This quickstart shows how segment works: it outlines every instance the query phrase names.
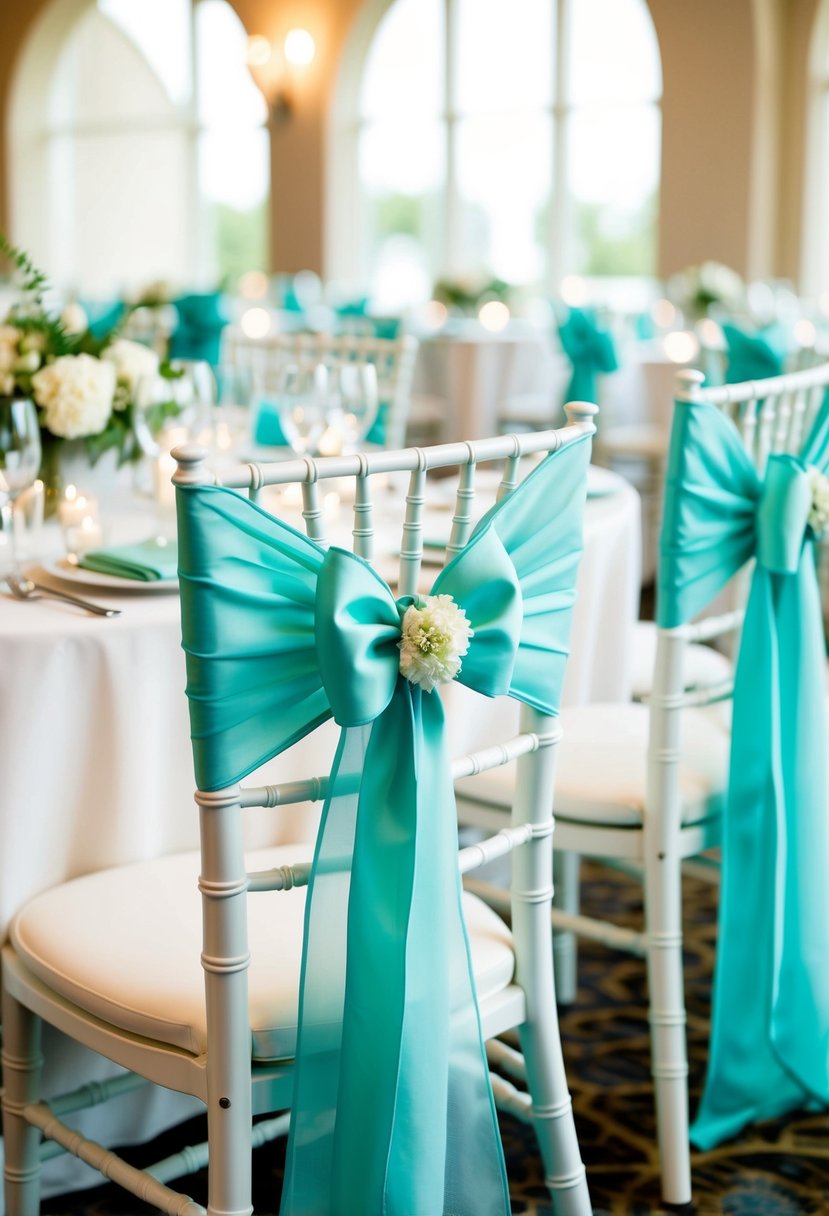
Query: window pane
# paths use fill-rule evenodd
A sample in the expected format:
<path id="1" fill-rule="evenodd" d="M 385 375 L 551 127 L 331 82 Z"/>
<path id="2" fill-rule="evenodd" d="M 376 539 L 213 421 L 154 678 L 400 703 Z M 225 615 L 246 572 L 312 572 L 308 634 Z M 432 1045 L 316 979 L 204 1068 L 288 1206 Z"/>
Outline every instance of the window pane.
<path id="1" fill-rule="evenodd" d="M 436 114 L 444 107 L 444 33 L 442 0 L 395 0 L 379 25 L 366 60 L 360 98 L 360 114 L 368 118 L 382 118 L 393 112 L 399 113 Z"/>
<path id="2" fill-rule="evenodd" d="M 179 106 L 187 105 L 191 94 L 190 53 L 190 0 L 120 0 L 98 0 L 98 9 L 124 32 L 130 41 L 138 47 L 153 71 L 162 82 L 171 100 Z"/>
<path id="3" fill-rule="evenodd" d="M 493 116 L 465 120 L 458 125 L 457 152 L 458 183 L 461 202 L 460 248 L 452 260 L 466 271 L 486 270 L 511 282 L 535 282 L 543 275 L 546 207 L 549 194 L 552 138 L 549 115 L 530 112 L 522 115 Z"/>
<path id="4" fill-rule="evenodd" d="M 133 123 L 147 120 L 177 122 L 179 113 L 162 80 L 141 50 L 122 29 L 92 7 L 85 13 L 70 32 L 58 61 L 50 86 L 48 109 L 49 125 L 58 129 L 89 124 L 99 128 L 103 123 L 116 129 L 123 123 Z"/>
<path id="5" fill-rule="evenodd" d="M 550 102 L 552 90 L 553 37 L 551 27 L 554 0 L 510 0 L 508 17 L 505 21 L 504 0 L 457 0 L 455 108 L 465 111 L 516 109 L 531 106 L 542 107 Z"/>
<path id="6" fill-rule="evenodd" d="M 265 269 L 267 265 L 267 202 L 269 195 L 269 153 L 267 132 L 260 127 L 219 128 L 203 133 L 199 142 L 199 177 L 207 230 L 208 247 L 212 252 L 212 265 L 201 269 L 217 279 L 228 277 L 233 280 L 250 269 Z"/>
<path id="7" fill-rule="evenodd" d="M 360 174 L 364 190 L 367 264 L 371 267 L 372 291 L 380 308 L 393 308 L 428 298 L 432 281 L 435 276 L 441 247 L 444 181 L 445 133 L 442 123 L 425 120 L 421 122 L 392 121 L 372 124 L 362 132 L 360 143 Z"/>
<path id="8" fill-rule="evenodd" d="M 198 83 L 198 112 L 200 121 L 206 124 L 238 127 L 263 124 L 267 121 L 267 108 L 264 97 L 253 81 L 245 63 L 247 43 L 247 35 L 241 22 L 226 0 L 201 0 L 196 9 L 196 31 L 199 72 Z"/>
<path id="9" fill-rule="evenodd" d="M 658 45 L 652 21 L 645 0 L 568 0 L 569 35 L 568 62 L 568 96 L 573 104 L 589 104 L 609 100 L 657 100 L 661 95 L 661 69 Z"/>
<path id="10" fill-rule="evenodd" d="M 568 181 L 572 198 L 572 224 L 576 247 L 570 269 L 585 274 L 653 274 L 655 269 L 656 231 L 655 221 L 660 155 L 660 113 L 655 105 L 596 111 L 580 111 L 571 115 L 568 125 Z"/>
<path id="11" fill-rule="evenodd" d="M 186 234 L 193 228 L 187 205 L 187 146 L 182 131 L 133 133 L 127 138 L 111 135 L 57 138 L 52 141 L 51 158 L 61 169 L 61 186 L 52 203 L 57 260 L 50 261 L 49 274 L 53 281 L 72 284 L 87 294 L 105 296 L 139 288 L 156 279 L 186 283 L 189 270 Z M 65 190 L 67 165 L 71 165 L 72 192 Z"/>

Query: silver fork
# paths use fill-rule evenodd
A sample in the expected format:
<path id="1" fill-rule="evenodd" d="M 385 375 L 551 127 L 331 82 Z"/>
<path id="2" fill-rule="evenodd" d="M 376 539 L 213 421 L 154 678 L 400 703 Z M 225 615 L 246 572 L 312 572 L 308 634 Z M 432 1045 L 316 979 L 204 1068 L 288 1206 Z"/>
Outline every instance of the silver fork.
<path id="1" fill-rule="evenodd" d="M 21 600 L 37 599 L 43 597 L 49 597 L 75 605 L 91 613 L 110 618 L 120 616 L 121 610 L 106 607 L 67 593 L 38 584 L 16 573 L 9 573 L 6 577 L 6 581 L 13 596 Z"/>

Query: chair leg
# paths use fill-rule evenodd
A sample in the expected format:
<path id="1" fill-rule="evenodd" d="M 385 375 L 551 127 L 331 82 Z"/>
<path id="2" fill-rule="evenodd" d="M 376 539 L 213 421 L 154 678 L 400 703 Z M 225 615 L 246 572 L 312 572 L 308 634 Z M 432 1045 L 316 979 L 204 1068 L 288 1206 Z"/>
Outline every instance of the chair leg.
<path id="1" fill-rule="evenodd" d="M 571 1005 L 575 1000 L 577 987 L 577 938 L 575 933 L 562 929 L 553 929 L 553 951 L 556 997 L 559 1006 Z M 580 906 L 580 855 L 555 849 L 553 859 L 554 894 L 553 905 L 565 912 L 577 914 Z"/>
<path id="2" fill-rule="evenodd" d="M 691 1203 L 690 1152 L 688 1133 L 688 1074 L 682 950 L 681 894 L 681 863 L 677 857 L 662 855 L 645 868 L 645 893 L 647 956 L 650 1001 L 651 1069 L 654 1082 L 658 1144 L 661 1164 L 662 1196 L 665 1203 L 680 1206 Z"/>
<path id="3" fill-rule="evenodd" d="M 22 1111 L 26 1104 L 38 1101 L 42 1064 L 40 1019 L 4 990 L 2 1008 L 3 1038 L 3 1096 L 4 1184 L 5 1208 L 7 1216 L 37 1216 L 40 1204 L 40 1163 L 39 1159 L 40 1131 L 23 1117 Z"/>
<path id="4" fill-rule="evenodd" d="M 525 1062 L 528 1088 L 532 1102 L 532 1116 L 555 1216 L 590 1216 L 592 1209 L 577 1136 L 563 1058 L 549 943 L 551 899 L 539 899 L 537 890 L 532 898 L 522 899 L 513 886 L 513 927 L 516 940 L 528 944 L 534 962 L 524 967 L 519 954 L 520 979 L 526 998 L 526 1020 L 519 1030 L 520 1043 Z"/>

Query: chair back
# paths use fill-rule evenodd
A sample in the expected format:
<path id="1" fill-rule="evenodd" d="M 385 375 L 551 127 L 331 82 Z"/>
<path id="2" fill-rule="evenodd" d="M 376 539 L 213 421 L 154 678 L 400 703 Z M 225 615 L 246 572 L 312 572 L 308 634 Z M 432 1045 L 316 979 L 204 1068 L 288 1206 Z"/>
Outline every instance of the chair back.
<path id="1" fill-rule="evenodd" d="M 305 1196 L 305 1210 L 326 1211 L 313 1188 L 343 1187 L 354 1210 L 377 1210 L 375 1176 L 401 1156 L 394 1185 L 438 1187 L 427 1210 L 443 1210 L 444 1160 L 456 1159 L 474 1210 L 487 1210 L 502 1170 L 496 1122 L 479 1116 L 493 1106 L 480 1039 L 521 1024 L 542 1000 L 546 1035 L 555 1034 L 555 1006 L 537 995 L 553 987 L 549 912 L 539 894 L 552 872 L 552 784 L 557 705 L 566 656 L 594 409 L 573 406 L 570 425 L 560 430 L 419 449 L 238 466 L 216 483 L 199 448 L 176 449 L 182 622 L 201 822 L 208 1055 L 219 1059 L 214 1095 L 243 1095 L 251 1066 L 246 987 L 246 894 L 310 885 L 286 1193 Z M 460 908 L 459 873 L 513 852 L 515 981 L 491 1001 L 476 1002 Z M 441 699 L 430 684 L 459 670 L 469 687 L 522 701 L 521 733 L 449 764 L 443 755 Z M 264 873 L 246 872 L 240 826 L 243 808 L 324 801 L 315 860 Z M 452 781 L 518 759 L 521 775 L 511 829 L 458 853 Z M 279 786 L 239 784 L 266 760 L 294 746 L 331 715 L 344 730 L 332 772 Z M 589 1210 L 569 1108 L 562 1099 L 563 1065 L 549 1043 L 536 1047 L 541 1059 L 558 1061 L 559 1077 L 533 1096 L 559 1132 L 554 1171 Z M 454 470 L 457 478 L 444 569 L 424 599 L 423 560 L 430 476 Z M 354 506 L 349 553 L 332 540 L 327 488 Z M 495 461 L 500 471 L 490 510 L 474 525 L 478 469 Z M 390 508 L 389 476 L 408 475 L 409 485 L 393 541 L 381 525 Z M 452 1154 L 433 1131 L 449 1111 Z M 551 454 L 522 481 L 524 456 Z M 290 512 L 293 490 L 300 500 L 290 525 L 263 509 Z M 397 1211 L 423 1210 L 423 1192 L 417 1190 Z M 455 1105 L 476 1107 L 475 1120 L 452 1119 Z M 395 592 L 370 567 L 387 572 Z M 476 1160 L 474 1180 L 462 1164 Z"/>
<path id="2" fill-rule="evenodd" d="M 263 406 L 274 409 L 287 367 L 293 366 L 301 370 L 311 369 L 322 363 L 332 374 L 348 364 L 371 363 L 376 369 L 379 404 L 378 423 L 369 434 L 371 438 L 392 449 L 401 447 L 405 441 L 418 341 L 411 335 L 403 334 L 391 339 L 353 333 L 329 334 L 308 332 L 282 333 L 259 339 L 248 338 L 236 327 L 227 329 L 224 336 L 223 358 L 226 363 L 250 370 L 254 379 L 255 391 Z"/>
<path id="3" fill-rule="evenodd" d="M 680 373 L 667 475 L 657 612 L 659 631 L 651 724 L 649 810 L 656 818 L 669 808 L 659 847 L 669 849 L 676 830 L 680 710 L 733 694 L 730 768 L 723 826 L 723 873 L 708 1073 L 692 1139 L 704 1148 L 736 1133 L 743 1125 L 801 1106 L 815 1094 L 829 1101 L 829 1075 L 825 1047 L 829 1030 L 829 990 L 823 961 L 829 951 L 829 899 L 825 881 L 829 844 L 826 810 L 825 648 L 815 554 L 829 519 L 829 362 L 803 371 L 711 389 L 700 389 L 698 373 Z M 682 693 L 682 647 L 690 640 L 708 640 L 739 628 L 742 632 L 734 679 L 721 689 Z M 736 575 L 736 606 L 706 620 L 696 619 Z M 762 992 L 759 1003 L 747 995 Z"/>

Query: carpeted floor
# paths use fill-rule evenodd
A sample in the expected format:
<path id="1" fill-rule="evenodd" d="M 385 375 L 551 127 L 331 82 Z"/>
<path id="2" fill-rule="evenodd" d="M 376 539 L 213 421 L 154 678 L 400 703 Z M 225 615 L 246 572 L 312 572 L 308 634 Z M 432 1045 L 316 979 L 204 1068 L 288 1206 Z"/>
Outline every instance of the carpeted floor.
<path id="1" fill-rule="evenodd" d="M 653 1116 L 645 1006 L 645 962 L 581 943 L 578 1001 L 561 1015 L 565 1052 L 576 1117 L 595 1212 L 615 1216 L 641 1216 L 660 1212 L 657 1162 L 653 1144 Z M 829 1216 L 829 1114 L 805 1114 L 752 1128 L 732 1143 L 693 1158 L 694 1199 L 697 1216 Z M 716 889 L 700 879 L 686 879 L 686 971 L 693 1112 L 704 1068 L 715 922 Z M 504 1117 L 502 1127 L 515 1216 L 551 1216 L 531 1129 Z M 591 864 L 584 867 L 583 904 L 585 911 L 616 909 L 620 923 L 637 924 L 641 918 L 640 887 L 634 880 Z M 95 1191 L 47 1201 L 41 1211 L 52 1216 L 135 1216 L 150 1211 L 109 1185 Z M 284 1149 L 282 1144 L 256 1150 L 254 1211 L 263 1214 L 277 1213 Z M 185 1184 L 192 1196 L 205 1203 L 203 1175 L 196 1175 Z M 159 1156 L 171 1150 L 171 1135 L 156 1149 Z"/>

